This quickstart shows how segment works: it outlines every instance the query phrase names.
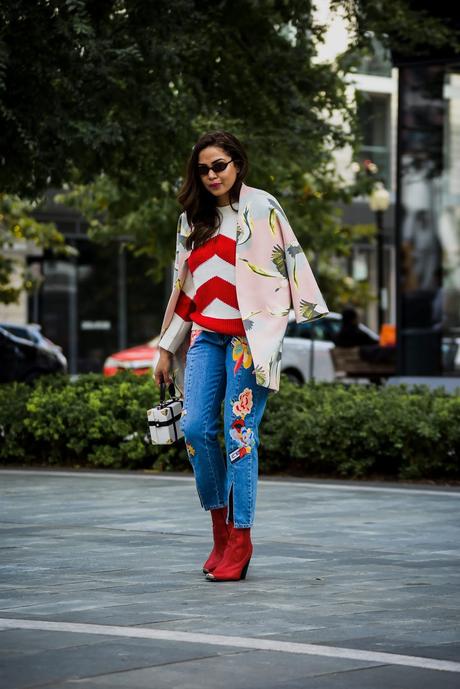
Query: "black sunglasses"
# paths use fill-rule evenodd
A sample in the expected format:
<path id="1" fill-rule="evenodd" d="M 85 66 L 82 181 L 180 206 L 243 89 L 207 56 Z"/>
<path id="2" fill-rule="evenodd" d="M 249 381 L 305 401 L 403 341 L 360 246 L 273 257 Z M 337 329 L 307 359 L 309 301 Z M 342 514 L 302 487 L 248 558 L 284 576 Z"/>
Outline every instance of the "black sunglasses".
<path id="1" fill-rule="evenodd" d="M 210 169 L 215 173 L 218 173 L 224 171 L 230 162 L 236 159 L 231 159 L 225 162 L 221 161 L 215 163 L 210 167 L 204 164 L 200 164 L 196 167 L 200 176 L 208 175 Z"/>

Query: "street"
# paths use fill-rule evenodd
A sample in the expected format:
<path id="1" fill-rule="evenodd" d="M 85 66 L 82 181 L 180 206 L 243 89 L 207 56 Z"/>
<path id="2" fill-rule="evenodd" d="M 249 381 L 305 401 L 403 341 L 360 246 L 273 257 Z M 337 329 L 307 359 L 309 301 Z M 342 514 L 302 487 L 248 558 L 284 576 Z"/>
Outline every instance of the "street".
<path id="1" fill-rule="evenodd" d="M 459 596 L 460 490 L 452 488 L 314 480 L 260 479 L 255 524 L 252 533 L 254 552 L 245 582 L 208 583 L 200 569 L 211 548 L 210 516 L 201 509 L 192 477 L 182 475 L 1 470 L 0 477 L 0 686 L 4 689 L 94 689 L 98 688 L 123 689 L 353 689 L 452 689 L 460 685 L 460 657 Z"/>

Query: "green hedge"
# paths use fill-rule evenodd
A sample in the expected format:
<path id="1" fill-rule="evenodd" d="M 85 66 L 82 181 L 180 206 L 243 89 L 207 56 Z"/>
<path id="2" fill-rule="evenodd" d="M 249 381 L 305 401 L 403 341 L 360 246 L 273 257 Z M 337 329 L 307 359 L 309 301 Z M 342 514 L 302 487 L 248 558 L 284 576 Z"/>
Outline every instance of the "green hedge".
<path id="1" fill-rule="evenodd" d="M 0 386 L 0 463 L 109 467 L 115 469 L 124 468 L 141 468 L 172 469 L 188 468 L 188 461 L 183 447 L 157 448 L 146 443 L 144 439 L 148 430 L 147 425 L 146 410 L 159 402 L 159 390 L 149 376 L 136 376 L 128 373 L 109 378 L 96 374 L 82 375 L 73 383 L 65 376 L 49 376 L 38 379 L 33 387 L 23 383 L 17 383 Z"/>
<path id="2" fill-rule="evenodd" d="M 388 476 L 409 479 L 458 479 L 460 475 L 460 396 L 418 386 L 409 391 L 405 385 L 382 388 L 325 383 L 315 383 L 298 387 L 283 378 L 280 393 L 270 396 L 261 428 L 260 473 L 284 473 L 354 477 Z M 149 376 L 136 377 L 128 373 L 107 379 L 97 374 L 83 375 L 74 382 L 63 376 L 41 378 L 32 386 L 17 383 L 0 386 L 0 464 L 80 466 L 164 470 L 191 470 L 182 440 L 172 447 L 155 447 L 144 442 L 147 431 L 146 409 L 158 402 L 158 389 Z"/>

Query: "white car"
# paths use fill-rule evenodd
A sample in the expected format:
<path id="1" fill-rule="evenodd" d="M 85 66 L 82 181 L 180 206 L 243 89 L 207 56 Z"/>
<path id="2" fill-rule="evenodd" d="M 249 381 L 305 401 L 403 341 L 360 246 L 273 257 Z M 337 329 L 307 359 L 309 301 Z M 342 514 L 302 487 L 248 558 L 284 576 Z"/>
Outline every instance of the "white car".
<path id="1" fill-rule="evenodd" d="M 303 383 L 312 379 L 312 371 L 314 380 L 323 381 L 335 381 L 335 372 L 330 350 L 335 346 L 333 339 L 338 333 L 341 327 L 342 317 L 340 313 L 330 312 L 325 316 L 319 319 L 305 323 L 296 324 L 294 310 L 291 310 L 284 340 L 281 364 L 281 372 L 286 374 L 293 382 Z M 443 346 L 443 355 L 445 362 L 445 366 L 455 366 L 455 370 L 460 370 L 460 337 L 454 343 L 454 353 L 452 358 L 452 344 Z M 378 334 L 360 322 L 358 327 L 378 343 L 379 339 Z M 159 350 L 156 349 L 152 365 L 154 371 L 159 355 Z M 455 365 L 451 360 L 455 357 Z M 448 362 L 446 356 L 450 357 Z"/>
<path id="2" fill-rule="evenodd" d="M 325 316 L 319 319 L 304 323 L 296 324 L 294 310 L 291 310 L 284 340 L 281 364 L 281 372 L 286 374 L 292 381 L 300 384 L 310 380 L 313 372 L 313 379 L 320 381 L 335 381 L 335 373 L 330 351 L 335 346 L 333 339 L 338 333 L 341 327 L 342 317 L 340 313 L 330 312 Z M 378 343 L 379 339 L 378 335 L 365 325 L 360 323 L 358 327 Z M 158 360 L 158 349 L 153 358 L 153 371 Z"/>
<path id="3" fill-rule="evenodd" d="M 300 324 L 296 323 L 294 312 L 291 310 L 284 340 L 281 364 L 281 372 L 286 374 L 293 382 L 303 383 L 312 379 L 319 381 L 335 381 L 335 371 L 330 351 L 335 345 L 333 339 L 338 333 L 341 327 L 342 317 L 340 313 L 330 312 L 322 318 Z M 359 323 L 358 327 L 378 343 L 379 339 L 378 335 L 364 324 Z"/>

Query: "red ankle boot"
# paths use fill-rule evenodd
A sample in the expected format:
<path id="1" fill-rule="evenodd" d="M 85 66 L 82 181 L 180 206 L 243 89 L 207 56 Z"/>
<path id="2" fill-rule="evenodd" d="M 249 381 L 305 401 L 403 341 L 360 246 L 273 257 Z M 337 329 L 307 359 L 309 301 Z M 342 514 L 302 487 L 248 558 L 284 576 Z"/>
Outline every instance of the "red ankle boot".
<path id="1" fill-rule="evenodd" d="M 250 528 L 236 528 L 234 527 L 231 532 L 228 543 L 223 557 L 213 572 L 206 574 L 206 579 L 210 581 L 224 581 L 245 579 L 247 571 L 253 550 L 250 533 Z"/>
<path id="2" fill-rule="evenodd" d="M 224 507 L 210 510 L 211 511 L 214 545 L 212 550 L 207 560 L 203 566 L 203 571 L 205 574 L 214 570 L 222 558 L 229 539 L 232 528 L 232 522 L 226 523 L 227 511 L 227 506 Z"/>

